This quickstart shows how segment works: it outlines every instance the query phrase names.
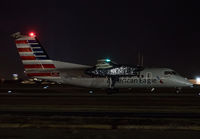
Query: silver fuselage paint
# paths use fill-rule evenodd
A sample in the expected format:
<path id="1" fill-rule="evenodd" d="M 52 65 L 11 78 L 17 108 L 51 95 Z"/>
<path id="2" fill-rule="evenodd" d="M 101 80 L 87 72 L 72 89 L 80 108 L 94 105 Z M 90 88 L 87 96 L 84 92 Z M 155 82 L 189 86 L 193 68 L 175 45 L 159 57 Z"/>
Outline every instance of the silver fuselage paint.
<path id="1" fill-rule="evenodd" d="M 165 68 L 145 68 L 142 72 L 141 70 L 140 76 L 126 77 L 120 77 L 118 81 L 115 84 L 114 88 L 154 88 L 152 87 L 158 88 L 167 87 L 175 88 L 192 87 L 192 84 L 186 79 L 179 75 L 164 75 L 164 71 L 168 70 L 172 70 L 171 69 Z M 61 72 L 61 77 L 60 82 L 65 83 L 63 84 L 68 84 L 85 87 L 92 88 L 109 88 L 109 78 L 103 77 L 98 77 L 78 76 L 69 76 L 69 72 L 63 72 L 65 71 Z"/>

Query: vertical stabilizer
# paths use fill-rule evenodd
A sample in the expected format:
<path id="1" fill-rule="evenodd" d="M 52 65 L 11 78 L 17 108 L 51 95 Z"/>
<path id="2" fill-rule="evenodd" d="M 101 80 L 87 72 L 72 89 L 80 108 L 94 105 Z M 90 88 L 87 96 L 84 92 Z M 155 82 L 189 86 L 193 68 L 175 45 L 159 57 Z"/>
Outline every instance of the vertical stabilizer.
<path id="1" fill-rule="evenodd" d="M 20 31 L 16 33 L 12 34 L 12 38 L 13 36 L 15 39 L 16 46 L 25 69 L 27 75 L 30 77 L 48 78 L 58 78 L 60 77 L 59 72 L 56 71 L 56 68 L 52 60 L 50 60 L 45 50 L 42 46 L 34 33 L 30 33 L 29 35 L 21 35 Z"/>

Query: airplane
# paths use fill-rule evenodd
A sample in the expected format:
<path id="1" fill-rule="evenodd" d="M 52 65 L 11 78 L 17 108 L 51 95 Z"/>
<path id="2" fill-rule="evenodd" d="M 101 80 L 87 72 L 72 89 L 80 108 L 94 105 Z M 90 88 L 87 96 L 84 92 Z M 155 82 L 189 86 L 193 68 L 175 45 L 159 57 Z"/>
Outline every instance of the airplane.
<path id="1" fill-rule="evenodd" d="M 39 41 L 37 36 L 32 32 L 27 35 L 23 35 L 19 32 L 10 35 L 15 39 L 16 46 L 23 64 L 25 71 L 26 75 L 32 78 L 40 79 L 54 82 L 63 84 L 67 84 L 77 86 L 89 88 L 93 89 L 94 88 L 104 89 L 115 93 L 117 89 L 126 88 L 132 89 L 137 88 L 151 88 L 151 91 L 153 91 L 157 88 L 176 88 L 177 92 L 180 92 L 182 88 L 188 88 L 193 87 L 193 84 L 173 70 L 169 68 L 145 68 L 141 66 L 133 66 L 121 65 L 114 62 L 109 59 L 102 59 L 98 60 L 96 65 L 94 66 L 85 65 L 59 61 L 51 60 L 48 55 L 44 48 Z"/>

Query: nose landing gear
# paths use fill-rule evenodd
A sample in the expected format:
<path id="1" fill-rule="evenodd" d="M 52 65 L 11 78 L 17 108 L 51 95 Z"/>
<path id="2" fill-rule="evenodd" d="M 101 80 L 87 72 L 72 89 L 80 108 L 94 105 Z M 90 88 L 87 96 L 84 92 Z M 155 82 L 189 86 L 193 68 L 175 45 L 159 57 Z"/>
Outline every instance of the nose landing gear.
<path id="1" fill-rule="evenodd" d="M 149 91 L 154 92 L 155 90 L 155 88 L 151 88 L 151 90 Z"/>
<path id="2" fill-rule="evenodd" d="M 176 93 L 178 94 L 182 92 L 182 88 L 176 88 Z"/>

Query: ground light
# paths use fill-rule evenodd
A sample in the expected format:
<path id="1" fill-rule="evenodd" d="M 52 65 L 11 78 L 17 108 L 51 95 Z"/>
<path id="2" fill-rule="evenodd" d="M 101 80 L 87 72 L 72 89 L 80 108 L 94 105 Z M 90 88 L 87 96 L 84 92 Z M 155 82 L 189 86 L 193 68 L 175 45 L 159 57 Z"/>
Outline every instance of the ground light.
<path id="1" fill-rule="evenodd" d="M 196 84 L 200 84 L 200 77 L 196 77 Z"/>

